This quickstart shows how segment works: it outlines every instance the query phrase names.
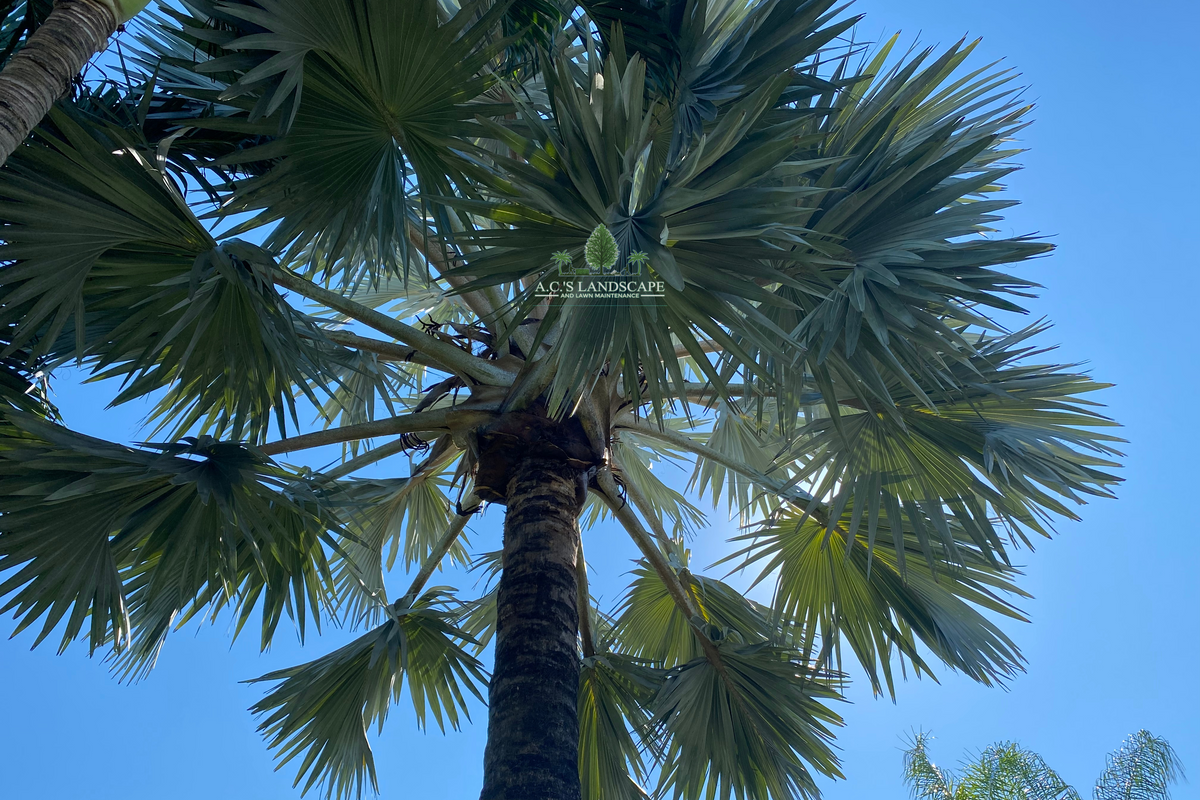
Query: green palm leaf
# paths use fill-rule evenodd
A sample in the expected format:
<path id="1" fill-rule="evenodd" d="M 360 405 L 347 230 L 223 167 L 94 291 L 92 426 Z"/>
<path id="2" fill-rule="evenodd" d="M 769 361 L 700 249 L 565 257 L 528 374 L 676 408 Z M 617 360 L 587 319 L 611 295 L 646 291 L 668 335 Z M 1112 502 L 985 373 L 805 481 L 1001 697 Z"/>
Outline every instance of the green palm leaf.
<path id="1" fill-rule="evenodd" d="M 998 743 L 987 748 L 975 759 L 966 765 L 960 777 L 936 767 L 927 755 L 928 733 L 917 734 L 911 747 L 905 751 L 905 778 L 915 800 L 1080 800 L 1079 794 L 1070 786 L 1036 754 L 1023 749 L 1011 742 Z"/>
<path id="2" fill-rule="evenodd" d="M 0 20 L 0 66 L 4 65 L 12 55 L 20 49 L 28 38 L 45 20 L 52 10 L 53 4 L 52 0 L 26 0 L 26 2 L 9 2 L 0 8 L 3 14 Z"/>
<path id="3" fill-rule="evenodd" d="M 735 2 L 689 3 L 675 1 L 642 3 L 625 0 L 589 0 L 582 4 L 601 32 L 609 51 L 623 56 L 625 52 L 641 54 L 647 61 L 650 80 L 661 91 L 676 90 L 681 98 L 675 111 L 670 152 L 673 158 L 682 155 L 723 107 L 734 102 L 766 81 L 807 60 L 855 23 L 854 17 L 830 25 L 834 3 L 824 0 L 805 2 L 767 2 L 756 5 Z M 799 72 L 793 76 L 788 99 L 795 100 L 816 89 L 831 87 L 828 82 Z"/>
<path id="4" fill-rule="evenodd" d="M 953 521 L 987 558 L 1006 558 L 1000 521 L 1011 535 L 1029 543 L 1024 530 L 1045 534 L 1048 513 L 1075 516 L 1064 500 L 1080 502 L 1087 496 L 1107 496 L 1118 479 L 1110 473 L 1116 438 L 1102 431 L 1115 424 L 1095 411 L 1084 395 L 1104 386 L 1066 368 L 1038 365 L 1027 360 L 1042 353 L 1024 342 L 1040 329 L 1036 327 L 1003 337 L 978 339 L 967 362 L 943 371 L 961 387 L 942 391 L 936 413 L 930 413 L 920 396 L 894 384 L 895 405 L 889 414 L 847 408 L 839 418 L 818 418 L 800 430 L 788 458 L 803 462 L 791 481 L 817 481 L 817 496 L 830 497 L 835 512 L 852 504 L 860 511 L 852 517 L 849 533 L 856 536 L 860 524 L 866 524 L 868 545 L 873 550 L 880 513 L 905 522 L 929 558 L 933 540 L 939 540 L 952 559 L 958 545 L 949 528 Z M 895 539 L 891 543 L 904 569 L 903 549 Z"/>
<path id="5" fill-rule="evenodd" d="M 955 322 L 993 327 L 983 309 L 1021 311 L 1014 299 L 1034 284 L 994 270 L 992 266 L 1024 260 L 1048 251 L 1050 246 L 1029 237 L 1000 238 L 989 225 L 1012 202 L 989 199 L 1001 188 L 998 182 L 1016 168 L 1004 160 L 1016 153 L 1004 144 L 1023 126 L 1027 107 L 1015 101 L 1009 73 L 981 70 L 956 79 L 956 71 L 975 46 L 955 46 L 930 61 L 928 50 L 883 72 L 894 38 L 866 69 L 867 74 L 882 72 L 869 82 L 863 79 L 833 99 L 826 134 L 800 157 L 832 159 L 828 167 L 796 179 L 803 185 L 840 189 L 817 197 L 816 208 L 800 217 L 811 233 L 790 254 L 800 268 L 789 272 L 801 286 L 781 286 L 777 293 L 798 308 L 768 309 L 768 316 L 803 341 L 810 354 L 806 363 L 832 406 L 832 384 L 886 411 L 893 399 L 888 383 L 898 381 L 932 409 L 938 401 L 936 392 L 947 383 L 944 365 L 969 358 L 974 350 Z M 804 270 L 804 262 L 821 261 L 821 270 Z"/>
<path id="6" fill-rule="evenodd" d="M 966 798 L 984 798 L 988 800 L 1063 800 L 1081 800 L 1079 794 L 1071 787 L 1037 755 L 1027 751 L 1012 743 L 1001 743 L 989 747 L 964 770 L 956 788 L 956 795 Z"/>
<path id="7" fill-rule="evenodd" d="M 34 355 L 52 354 L 62 331 L 73 329 L 74 341 L 66 344 L 68 354 L 82 356 L 87 352 L 87 332 L 81 317 L 85 304 L 85 285 L 103 258 L 113 260 L 113 284 L 138 287 L 124 298 L 129 309 L 154 292 L 153 284 L 168 278 L 187 276 L 196 258 L 216 243 L 187 207 L 179 193 L 114 126 L 88 125 L 78 115 L 56 107 L 35 134 L 39 142 L 16 153 L 0 176 L 0 214 L 7 223 L 1 251 L 5 264 L 0 273 L 0 286 L 6 302 L 0 319 L 15 323 L 10 349 L 36 340 Z"/>
<path id="8" fill-rule="evenodd" d="M 936 766 L 927 753 L 928 743 L 933 737 L 928 733 L 920 732 L 915 735 L 911 747 L 904 752 L 904 772 L 905 782 L 910 788 L 913 800 L 955 800 L 954 781 L 953 774 Z"/>
<path id="9" fill-rule="evenodd" d="M 381 612 L 380 603 L 387 600 L 384 584 L 385 570 L 392 570 L 400 553 L 406 568 L 424 561 L 444 533 L 452 512 L 452 505 L 445 492 L 451 482 L 443 475 L 444 463 L 427 470 L 414 468 L 411 477 L 385 480 L 356 480 L 343 487 L 347 535 L 342 544 L 343 555 L 337 566 L 339 597 L 350 603 L 349 611 L 353 619 L 375 620 Z M 458 539 L 448 554 L 458 563 L 466 563 L 468 559 L 464 543 Z"/>
<path id="10" fill-rule="evenodd" d="M 0 351 L 7 355 L 0 355 L 0 407 L 9 407 L 52 418 L 57 418 L 57 411 L 47 397 L 48 377 L 44 370 L 45 360 L 34 357 L 29 347 L 9 351 L 8 347 L 11 343 L 11 325 L 7 331 L 0 332 Z"/>
<path id="11" fill-rule="evenodd" d="M 24 346 L 34 360 L 48 357 L 52 365 L 72 357 L 85 361 L 98 378 L 121 377 L 128 381 L 114 402 L 121 403 L 167 388 L 153 414 L 178 435 L 191 429 L 262 441 L 273 421 L 283 435 L 288 417 L 295 421 L 294 386 L 316 401 L 311 383 L 325 384 L 324 362 L 337 352 L 313 325 L 283 300 L 273 285 L 274 260 L 260 248 L 234 239 L 218 246 L 189 209 L 173 184 L 111 125 L 86 126 L 79 116 L 55 110 L 41 133 L 43 143 L 23 148 L 0 175 L 0 212 L 9 223 L 0 250 L 0 290 L 6 298 L 0 321 L 13 324 L 9 352 Z"/>
<path id="12" fill-rule="evenodd" d="M 772 471 L 775 466 L 775 458 L 785 443 L 771 418 L 758 419 L 750 413 L 721 402 L 711 430 L 705 439 L 705 444 L 712 450 L 757 472 L 764 474 Z M 731 514 L 737 514 L 743 522 L 769 515 L 778 507 L 778 499 L 772 493 L 766 493 L 750 479 L 711 459 L 701 457 L 697 460 L 690 484 L 701 496 L 710 495 L 715 509 L 720 503 L 723 497 Z"/>
<path id="13" fill-rule="evenodd" d="M 488 124 L 489 134 L 524 154 L 528 164 L 497 155 L 480 164 L 472 176 L 503 200 L 495 202 L 444 200 L 489 222 L 457 238 L 485 250 L 456 272 L 476 278 L 472 286 L 524 279 L 531 285 L 552 270 L 553 252 L 578 250 L 598 224 L 605 224 L 617 241 L 619 262 L 635 251 L 647 253 L 650 273 L 666 283 L 665 298 L 555 299 L 546 311 L 545 324 L 560 328 L 555 347 L 561 366 L 554 378 L 551 399 L 572 397 L 605 362 L 619 366 L 633 392 L 638 369 L 646 371 L 648 397 L 659 409 L 667 397 L 682 397 L 684 380 L 675 355 L 676 341 L 699 354 L 698 337 L 721 341 L 728 361 L 756 373 L 777 378 L 774 358 L 785 364 L 789 333 L 772 323 L 756 304 L 779 302 L 762 284 L 790 280 L 779 270 L 759 260 L 805 232 L 792 221 L 805 196 L 824 189 L 762 187 L 795 148 L 802 120 L 749 136 L 781 96 L 789 79 L 782 73 L 722 113 L 713 132 L 678 171 L 648 167 L 647 146 L 664 119 L 645 97 L 644 62 L 633 56 L 623 68 L 611 57 L 600 75 L 604 89 L 588 94 L 574 82 L 569 64 L 559 63 L 552 80 L 553 128 L 529 109 L 515 131 Z M 695 365 L 719 388 L 726 380 L 707 359 L 698 358 Z M 523 310 L 540 301 L 530 288 L 523 297 Z M 630 206 L 632 185 L 640 186 L 635 208 Z"/>
<path id="14" fill-rule="evenodd" d="M 1106 769 L 1096 784 L 1093 797 L 1097 800 L 1170 800 L 1170 784 L 1177 781 L 1183 774 L 1182 764 L 1174 750 L 1165 739 L 1154 736 L 1146 730 L 1141 730 L 1128 737 L 1121 748 L 1108 756 Z"/>
<path id="15" fill-rule="evenodd" d="M 827 526 L 798 510 L 785 510 L 742 538 L 753 540 L 746 549 L 747 563 L 763 562 L 759 581 L 778 574 L 774 603 L 776 614 L 797 624 L 804 652 L 811 654 L 820 646 L 822 660 L 838 655 L 843 638 L 866 671 L 876 692 L 881 691 L 880 672 L 891 695 L 895 694 L 891 664 L 893 646 L 903 660 L 910 660 L 917 674 L 930 669 L 916 644 L 921 643 L 943 662 L 986 684 L 1005 679 L 1021 668 L 1021 658 L 1015 644 L 981 611 L 1025 621 L 1001 595 L 1027 596 L 1012 583 L 1018 571 L 990 561 L 954 526 L 960 544 L 952 557 L 939 545 L 931 562 L 925 559 L 917 536 L 910 530 L 893 530 L 894 519 L 882 511 L 876 521 L 877 529 L 901 538 L 909 559 L 903 574 L 894 551 L 880 549 L 870 554 L 868 533 L 860 529 L 852 543 L 846 539 L 853 518 L 862 514 L 849 507 L 830 533 Z"/>
<path id="16" fill-rule="evenodd" d="M 423 368 L 390 362 L 380 358 L 377 354 L 361 351 L 346 351 L 345 361 L 322 375 L 327 381 L 326 385 L 318 387 L 329 391 L 329 398 L 320 406 L 320 417 L 326 429 L 369 422 L 379 418 L 397 416 L 400 412 L 396 401 L 406 396 L 418 385 Z M 357 456 L 362 444 L 356 440 L 343 447 L 350 456 Z"/>
<path id="17" fill-rule="evenodd" d="M 579 767 L 583 796 L 587 800 L 643 800 L 648 797 L 642 786 L 650 773 L 643 753 L 644 746 L 650 746 L 652 755 L 657 755 L 650 714 L 647 710 L 663 679 L 663 673 L 634 658 L 612 651 L 584 657 L 580 680 L 579 707 L 580 744 Z"/>
<path id="18" fill-rule="evenodd" d="M 295 783 L 304 782 L 302 794 L 321 783 L 327 797 L 345 798 L 360 795 L 365 781 L 377 789 L 373 754 L 366 738 L 372 724 L 382 728 L 391 704 L 399 701 L 406 683 L 419 724 L 423 727 L 428 710 L 442 729 L 447 722 L 457 730 L 462 717 L 469 717 L 464 689 L 482 701 L 481 687 L 487 679 L 480 664 L 461 647 L 466 636 L 449 622 L 447 613 L 437 607 L 444 601 L 444 591 L 433 588 L 410 605 L 389 608 L 390 619 L 344 647 L 307 664 L 267 674 L 255 681 L 279 682 L 272 692 L 250 710 L 264 716 L 259 728 L 283 766 L 297 758 L 302 758 Z"/>
<path id="19" fill-rule="evenodd" d="M 671 469 L 683 469 L 676 461 L 678 454 L 669 452 L 663 447 L 651 447 L 631 432 L 623 432 L 619 437 L 615 437 L 611 445 L 614 462 L 620 465 L 622 481 L 633 485 L 647 500 L 660 520 L 671 523 L 669 534 L 677 538 L 686 536 L 696 532 L 707 525 L 707 519 L 702 511 L 687 500 L 685 496 L 668 485 L 659 475 Z M 597 512 L 603 512 L 601 507 L 591 506 Z M 585 513 L 585 519 L 593 519 Z"/>
<path id="20" fill-rule="evenodd" d="M 726 639 L 719 644 L 720 666 L 703 657 L 673 669 L 655 702 L 656 718 L 671 737 L 660 775 L 659 793 L 670 791 L 674 797 L 729 797 L 814 798 L 820 795 L 807 764 L 826 776 L 841 777 L 837 759 L 830 746 L 831 727 L 842 724 L 839 716 L 825 705 L 838 695 L 789 650 L 765 645 L 745 646 Z"/>
<path id="21" fill-rule="evenodd" d="M 697 620 L 688 619 L 678 608 L 660 577 L 642 562 L 632 572 L 634 578 L 624 599 L 615 626 L 615 633 L 623 651 L 667 667 L 673 667 L 701 656 L 702 650 L 692 626 L 698 625 L 719 635 L 723 632 L 747 643 L 759 643 L 776 639 L 776 628 L 770 620 L 770 613 L 721 581 L 693 574 L 687 569 L 689 552 L 679 542 L 668 556 L 701 617 Z"/>
<path id="22" fill-rule="evenodd" d="M 285 607 L 303 630 L 306 615 L 319 624 L 331 582 L 324 549 L 335 544 L 328 531 L 335 524 L 319 493 L 241 445 L 197 439 L 138 450 L 83 436 L 24 413 L 7 412 L 0 428 L 0 470 L 3 474 L 0 508 L 0 570 L 15 570 L 0 586 L 0 596 L 12 595 L 4 610 L 17 612 L 17 633 L 42 619 L 35 647 L 64 622 L 60 649 L 84 635 L 92 652 L 109 643 L 119 655 L 118 668 L 133 675 L 151 667 L 169 630 L 205 606 L 235 606 L 240 629 L 261 597 L 265 649 Z"/>
<path id="23" fill-rule="evenodd" d="M 273 132 L 283 135 L 225 158 L 225 164 L 278 159 L 277 167 L 238 185 L 221 213 L 257 213 L 234 233 L 273 223 L 265 244 L 272 250 L 288 249 L 286 262 L 300 261 L 310 272 L 321 266 L 355 275 L 362 264 L 396 273 L 406 267 L 406 224 L 413 211 L 413 176 L 426 194 L 450 194 L 452 186 L 464 183 L 451 151 L 476 134 L 475 115 L 495 110 L 479 98 L 493 82 L 483 69 L 506 45 L 487 36 L 508 4 L 469 3 L 445 24 L 439 24 L 437 0 L 396 3 L 380 0 L 294 3 L 266 0 L 260 4 L 230 3 L 218 7 L 244 35 L 221 42 L 228 54 L 203 63 L 198 70 L 230 85 L 220 98 L 248 111 L 198 124 L 250 133 Z"/>
<path id="24" fill-rule="evenodd" d="M 934 800 L 1081 800 L 1081 796 L 1037 755 L 1011 742 L 998 743 L 987 748 L 975 759 L 967 763 L 960 777 L 936 767 L 929 758 L 927 751 L 929 733 L 919 733 L 905 753 L 905 780 L 911 789 L 914 798 Z M 1122 748 L 1108 756 L 1108 766 L 1096 785 L 1094 793 L 1095 800 L 1167 800 L 1170 796 L 1169 788 L 1182 774 L 1182 767 L 1172 747 L 1166 740 L 1141 730 L 1127 738 Z"/>

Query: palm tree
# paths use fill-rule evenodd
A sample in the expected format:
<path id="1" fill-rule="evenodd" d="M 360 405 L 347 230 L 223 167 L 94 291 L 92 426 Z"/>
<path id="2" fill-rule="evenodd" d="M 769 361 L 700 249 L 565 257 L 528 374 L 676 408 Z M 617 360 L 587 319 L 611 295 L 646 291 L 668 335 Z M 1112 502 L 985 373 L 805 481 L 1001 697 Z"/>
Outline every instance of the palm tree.
<path id="1" fill-rule="evenodd" d="M 483 798 L 644 798 L 647 790 L 687 797 L 816 797 L 813 773 L 840 775 L 831 743 L 846 644 L 877 690 L 893 692 L 895 663 L 924 674 L 935 660 L 991 685 L 1021 670 L 1021 654 L 990 614 L 1021 620 L 1012 552 L 1087 497 L 1111 494 L 1112 425 L 1084 395 L 1103 385 L 1045 357 L 1040 324 L 1008 332 L 999 322 L 1035 284 L 997 269 L 1050 251 L 1036 236 L 1002 237 L 990 226 L 1012 201 L 997 198 L 1028 111 L 1003 71 L 961 68 L 973 45 L 893 56 L 894 38 L 865 59 L 831 0 L 597 0 L 580 4 L 421 0 L 188 0 L 139 18 L 136 91 L 105 84 L 56 109 L 0 173 L 0 319 L 14 376 L 0 430 L 0 588 L 22 629 L 104 653 L 125 677 L 149 671 L 169 632 L 198 615 L 229 610 L 240 631 L 258 615 L 264 649 L 286 613 L 303 633 L 331 617 L 368 628 L 359 639 L 311 662 L 263 677 L 273 688 L 254 708 L 281 763 L 296 762 L 298 784 L 344 798 L 376 780 L 367 733 L 408 690 L 419 724 L 460 725 L 472 695 L 489 699 Z M 27 388 L 68 360 L 121 383 L 113 403 L 153 396 L 160 443 L 129 448 L 68 430 Z M 706 514 L 661 479 L 661 462 L 690 463 L 693 489 L 746 524 L 728 559 L 775 586 L 765 605 L 691 565 L 685 539 L 706 527 Z M 619 608 L 605 614 L 590 597 L 580 532 L 607 517 L 624 527 L 644 557 Z M 503 552 L 478 556 L 499 582 L 477 599 L 427 587 L 442 562 L 472 560 L 462 531 L 481 504 L 505 505 Z M 587 249 L 609 264 L 645 252 L 642 274 L 662 291 L 588 299 L 537 288 Z M 340 444 L 340 464 L 315 470 L 283 460 Z M 399 556 L 415 576 L 403 592 L 389 583 Z M 395 465 L 394 479 L 354 477 L 370 464 Z M 302 432 L 298 413 L 313 405 L 321 429 Z M 478 657 L 495 640 L 490 674 Z"/>
<path id="2" fill-rule="evenodd" d="M 0 28 L 0 66 L 0 166 L 30 133 L 58 98 L 66 92 L 89 60 L 100 50 L 121 24 L 131 19 L 147 5 L 148 0 L 25 0 L 5 3 L 0 12 L 3 22 Z"/>
<path id="3" fill-rule="evenodd" d="M 905 755 L 905 780 L 915 799 L 924 800 L 1080 800 L 1080 795 L 1038 756 L 1011 742 L 993 744 L 965 766 L 961 777 L 935 766 L 926 753 L 930 734 L 919 733 Z M 1094 800 L 1170 800 L 1169 786 L 1182 776 L 1182 767 L 1174 750 L 1166 740 L 1141 730 L 1126 739 L 1121 748 L 1107 756 L 1107 766 L 1095 786 L 1093 793 Z"/>
<path id="4" fill-rule="evenodd" d="M 640 251 L 633 251 L 628 254 L 627 263 L 631 269 L 635 268 L 640 272 L 641 267 L 649 260 L 649 256 L 647 253 Z"/>

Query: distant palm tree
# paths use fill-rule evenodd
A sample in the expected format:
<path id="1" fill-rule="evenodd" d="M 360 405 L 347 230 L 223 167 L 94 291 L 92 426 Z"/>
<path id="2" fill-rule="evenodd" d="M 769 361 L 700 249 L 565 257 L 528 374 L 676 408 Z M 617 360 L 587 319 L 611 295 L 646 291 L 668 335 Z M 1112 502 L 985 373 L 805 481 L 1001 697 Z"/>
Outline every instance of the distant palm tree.
<path id="1" fill-rule="evenodd" d="M 916 800 L 1081 800 L 1079 793 L 1069 785 L 1037 755 L 1009 742 L 992 745 L 964 767 L 960 776 L 936 767 L 927 755 L 928 733 L 916 735 L 913 746 L 905 752 L 905 780 Z M 1170 785 L 1182 777 L 1183 771 L 1176 753 L 1167 741 L 1142 730 L 1127 738 L 1122 747 L 1108 756 L 1108 765 L 1096 784 L 1093 793 L 1094 800 L 1170 800 Z"/>
<path id="2" fill-rule="evenodd" d="M 144 16 L 127 58 L 136 75 L 59 105 L 0 173 L 0 392 L 0 593 L 24 630 L 107 654 L 123 675 L 141 676 L 179 625 L 226 609 L 268 647 L 286 614 L 303 634 L 333 618 L 369 629 L 345 647 L 265 678 L 274 687 L 254 709 L 280 762 L 297 764 L 297 782 L 344 798 L 376 780 L 368 733 L 407 692 L 418 720 L 459 726 L 473 696 L 489 698 L 484 800 L 641 799 L 649 782 L 676 798 L 816 796 L 813 772 L 840 775 L 832 744 L 843 654 L 861 665 L 876 690 L 893 692 L 896 661 L 920 674 L 939 661 L 988 685 L 1021 669 L 1021 654 L 993 618 L 1022 619 L 1011 553 L 1085 498 L 1111 495 L 1114 437 L 1088 396 L 1101 385 L 1033 343 L 1044 325 L 1009 331 L 998 322 L 1036 285 L 1003 267 L 1050 252 L 1044 240 L 997 233 L 1002 189 L 1028 109 L 1002 71 L 961 69 L 972 46 L 894 56 L 892 39 L 864 62 L 832 0 L 599 0 L 577 3 L 415 0 L 187 0 Z M 131 447 L 72 432 L 53 416 L 39 387 L 60 363 L 112 380 L 114 404 L 151 397 L 162 443 Z M 764 606 L 690 563 L 685 539 L 707 525 L 704 513 L 662 479 L 666 464 L 686 464 L 694 492 L 747 523 L 726 556 L 775 586 Z M 609 618 L 590 597 L 580 531 L 614 517 L 642 554 L 625 598 Z M 428 586 L 445 561 L 470 562 L 465 522 L 485 502 L 506 506 L 503 553 L 475 555 L 499 576 L 496 590 L 474 597 Z M 567 255 L 604 270 L 641 252 L 657 296 L 582 298 L 537 291 Z M 316 412 L 320 430 L 298 431 L 301 408 Z M 391 586 L 392 566 L 412 569 L 406 587 Z M 310 456 L 314 471 L 283 459 L 333 445 Z M 477 656 L 495 640 L 491 674 Z M 377 463 L 389 478 L 360 476 Z"/>

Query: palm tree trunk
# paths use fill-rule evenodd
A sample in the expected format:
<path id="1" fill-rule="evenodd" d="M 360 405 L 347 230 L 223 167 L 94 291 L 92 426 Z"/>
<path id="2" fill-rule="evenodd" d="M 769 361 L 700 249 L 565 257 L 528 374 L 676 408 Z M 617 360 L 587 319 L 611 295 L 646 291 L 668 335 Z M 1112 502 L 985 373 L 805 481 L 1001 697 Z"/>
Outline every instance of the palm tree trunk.
<path id="1" fill-rule="evenodd" d="M 29 38 L 25 45 L 0 71 L 0 166 L 46 114 L 55 101 L 67 91 L 72 80 L 115 31 L 117 20 L 111 8 L 99 0 L 58 0 L 46 20 Z"/>
<path id="2" fill-rule="evenodd" d="M 481 800 L 579 800 L 577 703 L 580 662 L 577 639 L 578 618 L 575 562 L 579 548 L 578 518 L 585 494 L 578 470 L 557 459 L 529 458 L 516 465 L 507 486 L 502 573 L 498 590 L 495 665 L 489 692 L 489 720 Z"/>

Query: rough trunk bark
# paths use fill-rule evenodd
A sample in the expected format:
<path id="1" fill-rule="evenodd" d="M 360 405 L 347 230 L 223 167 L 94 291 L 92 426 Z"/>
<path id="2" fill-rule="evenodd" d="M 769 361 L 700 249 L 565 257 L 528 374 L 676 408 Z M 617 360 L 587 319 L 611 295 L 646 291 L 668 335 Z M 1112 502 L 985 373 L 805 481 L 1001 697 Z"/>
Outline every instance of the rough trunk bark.
<path id="1" fill-rule="evenodd" d="M 507 485 L 502 574 L 498 590 L 495 665 L 489 692 L 489 720 L 481 800 L 579 800 L 577 702 L 580 665 L 577 640 L 576 558 L 579 548 L 578 517 L 586 494 L 578 471 L 559 459 L 529 458 L 517 464 Z"/>
<path id="2" fill-rule="evenodd" d="M 96 0 L 58 0 L 46 20 L 29 38 L 25 45 L 4 67 L 0 75 L 0 166 L 46 114 L 55 101 L 67 91 L 72 80 L 115 31 L 117 22 L 112 10 Z"/>

